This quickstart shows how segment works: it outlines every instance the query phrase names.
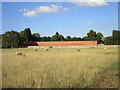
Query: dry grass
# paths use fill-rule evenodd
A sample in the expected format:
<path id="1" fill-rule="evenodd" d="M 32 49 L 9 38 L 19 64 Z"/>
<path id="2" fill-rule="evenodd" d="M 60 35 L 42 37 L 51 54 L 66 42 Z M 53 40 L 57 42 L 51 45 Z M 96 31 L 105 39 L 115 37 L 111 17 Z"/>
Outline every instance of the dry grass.
<path id="1" fill-rule="evenodd" d="M 2 87 L 2 50 L 0 48 L 0 90 Z"/>
<path id="2" fill-rule="evenodd" d="M 3 49 L 3 57 L 2 61 L 3 65 L 3 76 L 2 78 L 3 88 L 67 88 L 71 87 L 84 88 L 89 87 L 98 77 L 101 73 L 107 69 L 114 68 L 116 64 L 117 66 L 118 60 L 118 52 L 117 48 L 110 48 L 106 50 L 102 48 L 80 49 L 79 53 L 77 50 L 78 49 L 72 48 L 50 48 L 48 52 L 47 52 L 42 49 L 37 49 L 37 51 L 34 51 L 34 49 L 29 49 L 31 48 L 27 49 Z M 26 54 L 26 56 L 15 56 L 15 52 L 16 52 L 18 51 L 22 52 Z"/>

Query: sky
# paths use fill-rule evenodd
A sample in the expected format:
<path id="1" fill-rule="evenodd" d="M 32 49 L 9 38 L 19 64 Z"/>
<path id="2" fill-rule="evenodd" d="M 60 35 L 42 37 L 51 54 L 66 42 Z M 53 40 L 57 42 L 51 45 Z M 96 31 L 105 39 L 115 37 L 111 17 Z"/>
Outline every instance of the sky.
<path id="1" fill-rule="evenodd" d="M 97 32 L 102 32 L 104 36 L 108 36 L 112 35 L 112 30 L 118 30 L 118 3 L 116 2 L 104 2 L 103 0 L 100 2 L 81 2 L 77 3 L 73 2 L 2 2 L 2 33 L 13 30 L 21 32 L 19 31 L 21 31 L 28 27 L 30 28 L 32 33 L 38 33 L 42 36 L 51 36 L 58 32 L 64 36 L 81 37 L 85 36 L 89 31 L 90 30 L 94 30 Z"/>

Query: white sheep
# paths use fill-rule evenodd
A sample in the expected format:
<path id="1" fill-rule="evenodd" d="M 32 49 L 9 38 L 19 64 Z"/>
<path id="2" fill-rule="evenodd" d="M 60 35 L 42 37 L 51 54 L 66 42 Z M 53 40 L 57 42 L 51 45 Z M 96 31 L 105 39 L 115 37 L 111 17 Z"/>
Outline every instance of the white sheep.
<path id="1" fill-rule="evenodd" d="M 19 52 L 16 52 L 16 55 L 19 55 Z"/>
<path id="2" fill-rule="evenodd" d="M 108 48 L 103 48 L 106 49 Z"/>
<path id="3" fill-rule="evenodd" d="M 44 48 L 44 51 L 48 51 L 48 48 Z"/>
<path id="4" fill-rule="evenodd" d="M 21 55 L 25 56 L 26 55 L 21 52 L 16 52 L 16 55 Z"/>

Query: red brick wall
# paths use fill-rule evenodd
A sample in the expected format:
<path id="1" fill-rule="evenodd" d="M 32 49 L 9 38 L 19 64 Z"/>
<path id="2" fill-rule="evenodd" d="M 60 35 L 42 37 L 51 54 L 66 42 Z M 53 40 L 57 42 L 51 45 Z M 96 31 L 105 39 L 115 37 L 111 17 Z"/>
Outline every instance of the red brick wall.
<path id="1" fill-rule="evenodd" d="M 72 46 L 77 45 L 97 45 L 97 41 L 53 41 L 55 42 L 51 41 L 49 42 L 35 42 L 33 43 L 37 43 L 38 46 L 63 46 L 67 45 L 65 46 L 70 45 L 74 45 Z"/>

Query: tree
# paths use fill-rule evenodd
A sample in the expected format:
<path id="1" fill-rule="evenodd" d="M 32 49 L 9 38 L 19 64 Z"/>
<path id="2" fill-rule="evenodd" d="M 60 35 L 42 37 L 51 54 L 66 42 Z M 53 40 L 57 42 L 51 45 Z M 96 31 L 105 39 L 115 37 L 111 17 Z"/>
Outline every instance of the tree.
<path id="1" fill-rule="evenodd" d="M 87 36 L 83 37 L 82 40 L 89 41 L 98 41 L 96 32 L 92 30 L 90 30 L 88 34 L 87 32 Z"/>
<path id="2" fill-rule="evenodd" d="M 51 37 L 49 35 L 47 38 L 48 41 L 51 41 Z"/>
<path id="3" fill-rule="evenodd" d="M 120 31 L 116 30 L 113 30 L 112 32 L 112 36 L 118 38 L 120 37 Z"/>
<path id="4" fill-rule="evenodd" d="M 38 33 L 33 33 L 32 36 L 32 41 L 40 41 L 40 34 Z"/>
<path id="5" fill-rule="evenodd" d="M 105 38 L 104 43 L 106 45 L 120 45 L 120 31 L 117 30 L 113 30 L 112 35 L 113 36 L 109 36 Z"/>
<path id="6" fill-rule="evenodd" d="M 65 41 L 65 38 L 61 35 L 59 35 L 60 41 Z"/>
<path id="7" fill-rule="evenodd" d="M 32 37 L 30 28 L 26 28 L 23 32 L 22 30 L 21 33 L 22 38 L 24 38 L 24 41 L 27 42 L 32 41 Z"/>
<path id="8" fill-rule="evenodd" d="M 40 37 L 40 34 L 39 33 L 33 33 L 33 36 L 38 37 L 36 38 Z"/>
<path id="9" fill-rule="evenodd" d="M 120 45 L 120 31 L 116 30 L 113 30 L 112 33 L 113 40 L 113 44 L 118 45 Z"/>
<path id="10" fill-rule="evenodd" d="M 113 37 L 111 36 L 107 37 L 104 39 L 104 44 L 107 45 L 113 45 Z"/>
<path id="11" fill-rule="evenodd" d="M 45 37 L 41 37 L 41 41 L 47 41 L 47 37 L 43 36 Z"/>
<path id="12" fill-rule="evenodd" d="M 81 41 L 81 38 L 79 37 L 73 37 L 72 40 L 75 41 Z"/>
<path id="13" fill-rule="evenodd" d="M 51 38 L 51 41 L 60 41 L 60 40 L 59 36 L 55 35 L 54 34 Z"/>
<path id="14" fill-rule="evenodd" d="M 65 38 L 57 32 L 56 33 L 56 34 L 51 37 L 51 41 L 65 41 Z"/>
<path id="15" fill-rule="evenodd" d="M 84 36 L 82 39 L 82 41 L 88 41 L 89 39 L 89 37 L 88 36 Z"/>
<path id="16" fill-rule="evenodd" d="M 90 38 L 95 38 L 97 36 L 95 31 L 91 30 L 90 30 L 88 34 L 87 32 L 87 36 Z"/>
<path id="17" fill-rule="evenodd" d="M 21 39 L 24 43 L 26 41 L 24 33 L 24 31 L 22 31 L 19 33 L 21 37 Z"/>
<path id="18" fill-rule="evenodd" d="M 72 40 L 70 36 L 67 36 L 66 39 L 66 41 L 71 41 Z"/>
<path id="19" fill-rule="evenodd" d="M 104 37 L 102 33 L 98 32 L 97 35 L 97 39 L 98 43 L 103 43 L 103 40 L 102 42 L 103 37 Z"/>
<path id="20" fill-rule="evenodd" d="M 21 42 L 22 44 L 20 34 L 18 32 L 11 30 L 13 31 L 9 31 L 2 35 L 2 47 L 4 48 L 11 47 L 16 48 L 20 46 L 21 46 Z"/>
<path id="21" fill-rule="evenodd" d="M 41 37 L 41 41 L 50 41 L 52 39 L 49 37 L 43 36 L 45 37 Z"/>
<path id="22" fill-rule="evenodd" d="M 90 30 L 87 34 L 87 36 L 85 36 L 80 40 L 85 41 L 97 41 L 99 43 L 103 43 L 103 38 L 104 38 L 103 34 L 99 32 L 96 34 L 96 32 L 92 30 Z"/>
<path id="23" fill-rule="evenodd" d="M 59 36 L 59 33 L 57 31 L 55 35 L 58 36 Z"/>

